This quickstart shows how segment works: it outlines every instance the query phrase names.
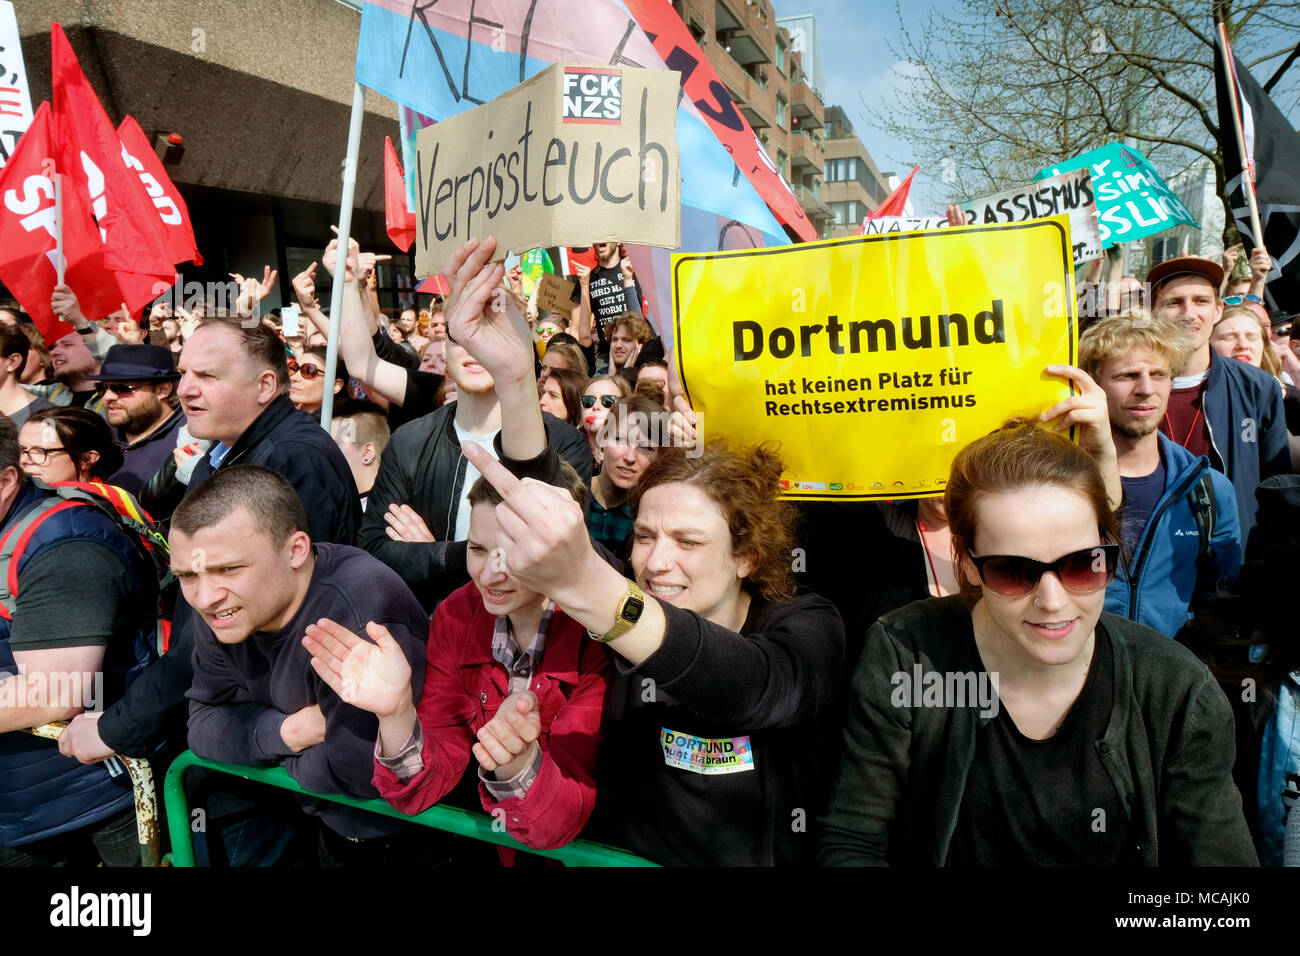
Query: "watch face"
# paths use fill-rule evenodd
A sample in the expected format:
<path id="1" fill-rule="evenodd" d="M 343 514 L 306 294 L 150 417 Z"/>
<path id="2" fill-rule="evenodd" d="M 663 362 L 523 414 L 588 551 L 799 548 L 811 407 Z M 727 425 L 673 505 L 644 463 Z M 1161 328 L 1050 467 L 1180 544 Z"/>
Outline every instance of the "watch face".
<path id="1" fill-rule="evenodd" d="M 622 619 L 634 624 L 638 622 L 644 610 L 644 602 L 634 596 L 629 596 L 626 601 L 621 614 Z"/>

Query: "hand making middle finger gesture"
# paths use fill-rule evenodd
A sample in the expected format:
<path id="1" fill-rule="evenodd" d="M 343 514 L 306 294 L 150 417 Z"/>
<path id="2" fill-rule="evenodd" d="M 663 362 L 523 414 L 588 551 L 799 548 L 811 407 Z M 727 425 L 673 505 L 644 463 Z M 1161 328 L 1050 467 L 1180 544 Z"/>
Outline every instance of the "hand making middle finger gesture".
<path id="1" fill-rule="evenodd" d="M 505 272 L 503 264 L 489 262 L 497 246 L 495 238 L 489 237 L 482 241 L 472 240 L 459 247 L 452 255 L 445 272 L 451 288 L 445 312 L 449 340 L 462 346 L 500 383 L 533 376 L 534 356 L 531 333 L 526 321 L 513 304 L 500 285 Z"/>

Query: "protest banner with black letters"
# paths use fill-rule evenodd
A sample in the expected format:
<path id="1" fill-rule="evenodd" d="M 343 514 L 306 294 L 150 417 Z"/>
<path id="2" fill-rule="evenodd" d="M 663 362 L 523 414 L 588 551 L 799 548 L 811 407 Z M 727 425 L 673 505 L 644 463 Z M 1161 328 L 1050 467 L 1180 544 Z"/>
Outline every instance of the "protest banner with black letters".
<path id="1" fill-rule="evenodd" d="M 672 249 L 680 245 L 680 175 L 675 135 L 679 76 L 675 71 L 617 67 L 556 64 L 488 103 L 422 130 L 418 136 L 415 174 L 418 224 L 416 271 L 420 277 L 441 272 L 454 249 L 467 240 L 491 234 L 498 239 L 498 259 L 510 251 L 624 240 Z"/>
<path id="2" fill-rule="evenodd" d="M 543 273 L 537 283 L 536 301 L 538 306 L 548 312 L 570 318 L 576 305 L 573 301 L 574 282 L 550 273 Z"/>
<path id="3" fill-rule="evenodd" d="M 971 200 L 961 204 L 968 224 L 982 224 L 1002 222 L 1018 222 L 1065 213 L 1069 215 L 1073 249 L 1073 259 L 1076 266 L 1101 257 L 1103 250 L 1089 170 L 1083 169 L 1064 173 L 1026 186 Z"/>
<path id="4" fill-rule="evenodd" d="M 13 3 L 8 0 L 0 0 L 0 168 L 7 162 L 22 135 L 31 124 L 34 115 L 22 53 L 19 30 Z"/>
<path id="5" fill-rule="evenodd" d="M 949 224 L 946 217 L 940 216 L 909 217 L 905 216 L 883 216 L 866 219 L 863 223 L 861 235 L 875 235 L 929 229 L 946 228 Z"/>
<path id="6" fill-rule="evenodd" d="M 1017 415 L 1038 415 L 1072 393 L 1069 382 L 1043 371 L 1048 364 L 1077 364 L 1073 258 L 1068 216 L 1026 222 L 855 237 L 793 246 L 673 257 L 674 314 L 679 371 L 688 400 L 699 415 L 702 436 L 729 435 L 745 441 L 778 441 L 786 466 L 781 493 L 795 500 L 861 500 L 921 497 L 943 493 L 952 459 L 961 447 Z"/>

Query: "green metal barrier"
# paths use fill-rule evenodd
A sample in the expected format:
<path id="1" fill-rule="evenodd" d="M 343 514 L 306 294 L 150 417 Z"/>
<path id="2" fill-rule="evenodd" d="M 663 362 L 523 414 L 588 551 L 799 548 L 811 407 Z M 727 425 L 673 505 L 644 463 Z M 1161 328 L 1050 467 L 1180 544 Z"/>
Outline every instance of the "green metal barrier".
<path id="1" fill-rule="evenodd" d="M 492 816 L 437 804 L 416 816 L 407 816 L 380 799 L 357 799 L 341 795 L 324 795 L 305 790 L 282 768 L 258 768 L 206 760 L 187 750 L 176 758 L 167 772 L 164 790 L 166 817 L 171 843 L 171 863 L 178 867 L 194 867 L 190 806 L 184 787 L 185 773 L 196 767 L 218 772 L 443 831 L 459 836 L 495 844 L 558 861 L 568 866 L 631 867 L 650 867 L 656 864 L 622 850 L 597 843 L 579 840 L 557 849 L 539 850 L 526 846 L 506 833 L 494 830 Z"/>

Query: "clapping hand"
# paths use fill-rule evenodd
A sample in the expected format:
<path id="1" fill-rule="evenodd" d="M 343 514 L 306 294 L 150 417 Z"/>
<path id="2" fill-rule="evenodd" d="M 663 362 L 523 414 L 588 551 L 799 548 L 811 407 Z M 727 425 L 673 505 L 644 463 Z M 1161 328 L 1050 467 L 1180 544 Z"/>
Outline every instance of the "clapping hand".
<path id="1" fill-rule="evenodd" d="M 497 779 L 508 779 L 519 773 L 534 757 L 541 730 L 541 723 L 537 697 L 531 690 L 509 695 L 502 703 L 496 715 L 477 732 L 477 741 L 472 748 L 473 754 L 485 772 L 494 773 Z"/>
<path id="2" fill-rule="evenodd" d="M 412 705 L 411 669 L 404 653 L 387 628 L 374 622 L 367 623 L 366 631 L 371 640 L 365 640 L 332 620 L 322 619 L 306 628 L 303 645 L 312 655 L 312 667 L 321 678 L 345 702 L 383 718 L 391 717 Z"/>

